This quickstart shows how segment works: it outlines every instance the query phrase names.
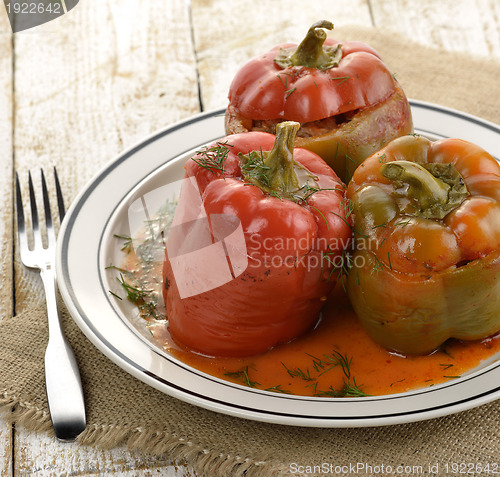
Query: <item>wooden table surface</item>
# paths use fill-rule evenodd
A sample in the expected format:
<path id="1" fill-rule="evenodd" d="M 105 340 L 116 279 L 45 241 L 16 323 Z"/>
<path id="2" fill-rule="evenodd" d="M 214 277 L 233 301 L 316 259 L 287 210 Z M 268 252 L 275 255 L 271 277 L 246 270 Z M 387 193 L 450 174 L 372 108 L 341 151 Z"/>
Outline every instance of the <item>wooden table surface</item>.
<path id="1" fill-rule="evenodd" d="M 6 13 L 0 5 L 0 190 L 3 207 L 0 222 L 0 314 L 2 318 L 21 311 L 43 300 L 42 287 L 39 277 L 20 266 L 14 239 L 12 217 L 13 173 L 17 170 L 25 177 L 29 169 L 57 166 L 68 203 L 94 174 L 115 155 L 155 130 L 204 110 L 225 107 L 228 86 L 237 69 L 250 57 L 284 41 L 298 41 L 313 22 L 325 18 L 339 25 L 373 26 L 404 35 L 423 44 L 449 50 L 466 51 L 500 60 L 500 0 L 314 0 L 307 3 L 297 0 L 82 0 L 67 14 L 51 22 L 24 32 L 12 34 Z M 67 475 L 178 476 L 193 475 L 188 466 L 173 466 L 168 456 L 154 458 L 130 452 L 123 448 L 107 451 L 60 443 L 55 440 L 0 421 L 0 475 Z"/>

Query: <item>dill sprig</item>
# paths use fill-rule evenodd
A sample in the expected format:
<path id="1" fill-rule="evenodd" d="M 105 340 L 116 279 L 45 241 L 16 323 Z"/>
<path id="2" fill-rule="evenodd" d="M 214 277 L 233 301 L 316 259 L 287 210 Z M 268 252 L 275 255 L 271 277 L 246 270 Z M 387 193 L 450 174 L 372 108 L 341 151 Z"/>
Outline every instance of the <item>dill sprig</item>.
<path id="1" fill-rule="evenodd" d="M 224 178 L 225 168 L 225 163 L 227 159 L 230 147 L 234 146 L 226 141 L 224 142 L 217 142 L 214 146 L 205 148 L 196 152 L 192 159 L 197 164 L 201 167 L 209 171 L 215 175 L 220 172 Z"/>
<path id="2" fill-rule="evenodd" d="M 312 185 L 310 183 L 306 183 L 306 184 L 299 188 L 296 192 L 292 194 L 293 198 L 299 202 L 307 202 L 309 198 L 318 192 L 323 191 L 338 191 L 342 193 L 343 189 L 334 187 L 335 188 L 323 188 Z"/>
<path id="3" fill-rule="evenodd" d="M 145 221 L 141 234 L 133 238 L 123 234 L 115 234 L 116 238 L 125 241 L 120 249 L 128 255 L 134 253 L 137 261 L 137 269 L 128 270 L 111 264 L 107 269 L 115 270 L 119 274 L 116 278 L 121 288 L 125 293 L 125 298 L 131 301 L 138 309 L 140 316 L 147 319 L 162 320 L 167 319 L 160 304 L 160 298 L 162 284 L 155 271 L 164 259 L 165 249 L 165 237 L 172 223 L 177 200 L 167 200 L 154 217 Z M 120 300 L 124 299 L 117 293 L 110 290 L 110 294 Z"/>
<path id="4" fill-rule="evenodd" d="M 311 381 L 315 379 L 311 377 L 308 367 L 305 372 L 300 368 L 291 369 L 286 366 L 282 361 L 281 363 L 286 370 L 289 375 L 293 378 L 298 377 L 306 381 Z"/>
<path id="5" fill-rule="evenodd" d="M 130 236 L 118 234 L 114 234 L 114 237 L 119 239 L 124 240 L 121 250 L 122 251 L 128 254 L 132 251 L 133 247 L 133 240 Z"/>
<path id="6" fill-rule="evenodd" d="M 401 221 L 394 224 L 394 227 L 398 227 L 399 226 L 403 228 L 410 224 L 412 221 L 413 220 L 409 219 L 405 221 Z"/>
<path id="7" fill-rule="evenodd" d="M 249 375 L 249 366 L 247 365 L 246 367 L 241 370 L 233 372 L 229 372 L 224 374 L 226 376 L 242 380 L 244 384 L 252 388 L 256 388 L 255 387 L 261 384 L 257 382 L 250 380 Z M 277 385 L 275 388 L 278 387 Z"/>
<path id="8" fill-rule="evenodd" d="M 380 260 L 376 254 L 374 254 L 374 266 L 370 273 L 372 274 L 375 273 L 378 275 L 379 272 L 384 269 L 384 265 L 383 264 Z"/>
<path id="9" fill-rule="evenodd" d="M 143 289 L 133 285 L 125 280 L 123 274 L 120 274 L 120 276 L 116 278 L 118 282 L 122 287 L 125 291 L 129 300 L 133 303 L 137 305 L 143 304 L 144 300 L 151 292 L 150 290 Z"/>
<path id="10" fill-rule="evenodd" d="M 334 273 L 339 272 L 335 283 L 341 282 L 344 291 L 346 291 L 346 282 L 349 271 L 352 265 L 352 257 L 350 251 L 346 248 L 343 249 L 340 256 L 340 260 L 338 260 L 339 254 L 335 252 L 328 246 L 326 252 L 322 252 L 322 259 L 332 266 L 327 281 L 331 280 Z"/>
<path id="11" fill-rule="evenodd" d="M 282 366 L 290 377 L 294 379 L 297 378 L 309 383 L 305 387 L 312 387 L 312 396 L 321 397 L 329 396 L 332 397 L 356 397 L 369 396 L 358 385 L 351 371 L 352 358 L 339 352 L 334 350 L 330 355 L 325 354 L 319 357 L 306 353 L 312 360 L 312 364 L 315 374 L 312 373 L 308 367 L 304 369 L 299 367 L 293 368 L 288 367 L 285 363 L 281 362 Z M 266 391 L 288 394 L 294 394 L 290 391 L 282 388 L 281 384 L 265 388 L 260 388 L 260 383 L 250 378 L 249 364 L 238 371 L 228 372 L 223 375 L 241 382 L 241 384 Z M 340 368 L 343 374 L 343 384 L 341 388 L 337 390 L 331 386 L 325 390 L 318 390 L 318 381 L 319 377 L 335 368 Z"/>
<path id="12" fill-rule="evenodd" d="M 337 77 L 330 78 L 331 81 L 335 80 L 340 82 L 336 83 L 337 86 L 349 80 L 350 78 L 350 76 L 341 76 Z"/>
<path id="13" fill-rule="evenodd" d="M 259 151 L 250 151 L 246 156 L 241 153 L 238 154 L 241 160 L 241 170 L 246 179 L 250 178 L 265 185 L 266 187 L 270 187 L 270 181 L 268 175 L 270 167 L 265 164 L 265 158 L 262 149 Z"/>
<path id="14" fill-rule="evenodd" d="M 443 371 L 449 369 L 449 368 L 455 366 L 452 364 L 440 364 L 440 367 L 441 365 Z"/>
<path id="15" fill-rule="evenodd" d="M 269 388 L 266 388 L 265 391 L 273 392 L 277 393 L 288 394 L 292 394 L 292 392 L 288 390 L 282 388 L 281 385 L 277 385 Z"/>
<path id="16" fill-rule="evenodd" d="M 339 390 L 335 390 L 332 385 L 325 391 L 314 389 L 314 395 L 320 397 L 358 397 L 369 396 L 358 386 L 354 377 L 351 371 L 352 357 L 350 358 L 346 355 L 334 350 L 331 355 L 324 354 L 321 358 L 308 354 L 313 360 L 313 365 L 318 373 L 318 377 L 330 371 L 335 368 L 340 367 L 344 375 L 343 382 L 343 387 Z"/>

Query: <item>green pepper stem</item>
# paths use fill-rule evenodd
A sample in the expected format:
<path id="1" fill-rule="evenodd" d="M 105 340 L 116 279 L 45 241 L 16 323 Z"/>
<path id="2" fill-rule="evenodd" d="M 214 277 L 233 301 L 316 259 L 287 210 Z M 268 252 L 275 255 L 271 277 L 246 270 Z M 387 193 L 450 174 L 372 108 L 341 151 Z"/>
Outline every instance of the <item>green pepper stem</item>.
<path id="1" fill-rule="evenodd" d="M 246 155 L 239 153 L 242 174 L 247 182 L 257 186 L 264 191 L 279 198 L 291 198 L 296 191 L 300 188 L 298 172 L 303 172 L 303 167 L 296 163 L 293 158 L 293 153 L 296 134 L 300 127 L 300 122 L 285 121 L 277 124 L 275 141 L 271 151 L 251 151 Z"/>
<path id="2" fill-rule="evenodd" d="M 388 179 L 393 181 L 397 181 L 408 184 L 408 196 L 416 200 L 422 209 L 426 209 L 437 202 L 440 203 L 446 203 L 450 187 L 442 181 L 434 176 L 420 165 L 416 163 L 408 161 L 395 161 L 383 165 L 381 169 L 382 175 Z"/>
<path id="3" fill-rule="evenodd" d="M 410 214 L 429 218 L 437 218 L 441 219 L 460 204 L 469 194 L 460 174 L 452 164 L 421 164 L 403 160 L 386 163 L 381 168 L 381 174 L 386 178 L 394 182 L 396 188 L 403 188 L 400 194 L 416 204 L 415 210 Z"/>
<path id="4" fill-rule="evenodd" d="M 281 50 L 275 59 L 276 63 L 283 68 L 291 66 L 302 66 L 320 69 L 329 69 L 338 65 L 342 57 L 341 45 L 339 43 L 334 47 L 325 47 L 324 43 L 327 37 L 326 33 L 323 29 L 332 30 L 334 26 L 332 22 L 325 20 L 317 22 L 310 27 L 305 37 L 296 49 L 294 48 Z"/>
<path id="5" fill-rule="evenodd" d="M 273 148 L 264 160 L 264 164 L 268 169 L 267 175 L 269 182 L 269 188 L 274 191 L 281 192 L 287 194 L 296 190 L 300 187 L 297 175 L 295 171 L 293 156 L 293 152 L 296 134 L 300 127 L 300 123 L 291 121 L 280 122 L 276 127 L 276 138 Z"/>
<path id="6" fill-rule="evenodd" d="M 317 67 L 329 61 L 329 58 L 323 50 L 323 44 L 327 37 L 326 33 L 323 29 L 333 30 L 333 24 L 328 21 L 324 20 L 316 23 L 311 26 L 306 35 L 291 58 L 293 65 L 298 66 Z"/>

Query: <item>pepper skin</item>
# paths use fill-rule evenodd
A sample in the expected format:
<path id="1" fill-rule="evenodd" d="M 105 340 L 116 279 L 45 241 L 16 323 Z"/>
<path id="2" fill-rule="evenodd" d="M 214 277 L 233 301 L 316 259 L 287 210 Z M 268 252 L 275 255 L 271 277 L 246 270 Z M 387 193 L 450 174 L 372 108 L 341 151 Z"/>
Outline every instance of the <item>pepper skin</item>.
<path id="1" fill-rule="evenodd" d="M 365 329 L 376 342 L 389 349 L 404 354 L 424 354 L 432 352 L 448 339 L 475 340 L 486 338 L 500 331 L 500 166 L 494 158 L 478 146 L 459 139 L 445 139 L 434 142 L 419 136 L 407 136 L 395 140 L 365 161 L 355 172 L 347 192 L 352 207 L 357 250 L 353 256 L 348 279 L 348 291 L 353 308 Z"/>
<path id="2" fill-rule="evenodd" d="M 404 93 L 376 51 L 368 45 L 355 41 L 341 42 L 327 38 L 323 28 L 332 29 L 333 25 L 327 21 L 320 21 L 311 27 L 306 37 L 299 46 L 289 43 L 276 46 L 267 53 L 252 59 L 240 69 L 234 78 L 229 91 L 229 104 L 226 114 L 226 133 L 231 134 L 263 127 L 267 132 L 276 122 L 285 120 L 298 121 L 302 124 L 295 146 L 306 148 L 318 154 L 345 180 L 349 179 L 356 167 L 367 157 L 395 138 L 412 132 L 412 121 L 409 103 Z M 269 120 L 267 125 L 259 126 Z"/>
<path id="3" fill-rule="evenodd" d="M 299 124 L 286 122 L 279 127 L 276 136 L 261 132 L 252 132 L 228 136 L 209 149 L 227 148 L 223 169 L 211 167 L 206 154 L 198 153 L 185 164 L 186 177 L 195 179 L 201 195 L 204 209 L 209 219 L 220 214 L 236 217 L 241 224 L 245 241 L 248 267 L 225 284 L 196 295 L 182 298 L 173 271 L 167 242 L 167 259 L 164 266 L 164 293 L 170 333 L 177 342 L 194 351 L 211 356 L 247 356 L 263 352 L 281 343 L 290 341 L 314 326 L 327 296 L 335 284 L 340 265 L 334 261 L 343 257 L 345 247 L 352 245 L 352 233 L 345 209 L 345 187 L 335 174 L 319 156 L 306 150 L 292 147 Z M 182 240 L 189 241 L 189 229 Z M 189 203 L 184 206 L 189 216 Z"/>

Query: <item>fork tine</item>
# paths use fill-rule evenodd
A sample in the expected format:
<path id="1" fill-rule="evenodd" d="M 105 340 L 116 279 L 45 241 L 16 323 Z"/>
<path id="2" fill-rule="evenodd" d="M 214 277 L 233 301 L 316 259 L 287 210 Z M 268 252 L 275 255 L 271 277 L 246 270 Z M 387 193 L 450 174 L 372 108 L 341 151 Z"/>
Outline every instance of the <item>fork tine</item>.
<path id="1" fill-rule="evenodd" d="M 30 204 L 33 235 L 34 244 L 36 245 L 37 242 L 42 243 L 42 239 L 39 224 L 37 205 L 36 200 L 32 178 L 30 170 L 28 173 L 29 191 Z"/>
<path id="2" fill-rule="evenodd" d="M 22 197 L 20 183 L 18 174 L 16 171 L 15 175 L 16 185 L 16 204 L 17 222 L 18 238 L 21 252 L 28 248 L 28 242 L 26 232 L 25 218 L 24 213 Z"/>
<path id="3" fill-rule="evenodd" d="M 62 221 L 65 215 L 65 208 L 62 191 L 57 172 L 56 167 L 53 168 L 54 174 L 55 183 L 57 199 L 59 215 L 60 221 Z"/>
<path id="4" fill-rule="evenodd" d="M 48 241 L 49 244 L 55 241 L 55 234 L 53 225 L 52 216 L 48 191 L 47 185 L 43 169 L 41 169 L 41 176 L 42 194 L 43 204 L 45 216 L 45 221 Z"/>

